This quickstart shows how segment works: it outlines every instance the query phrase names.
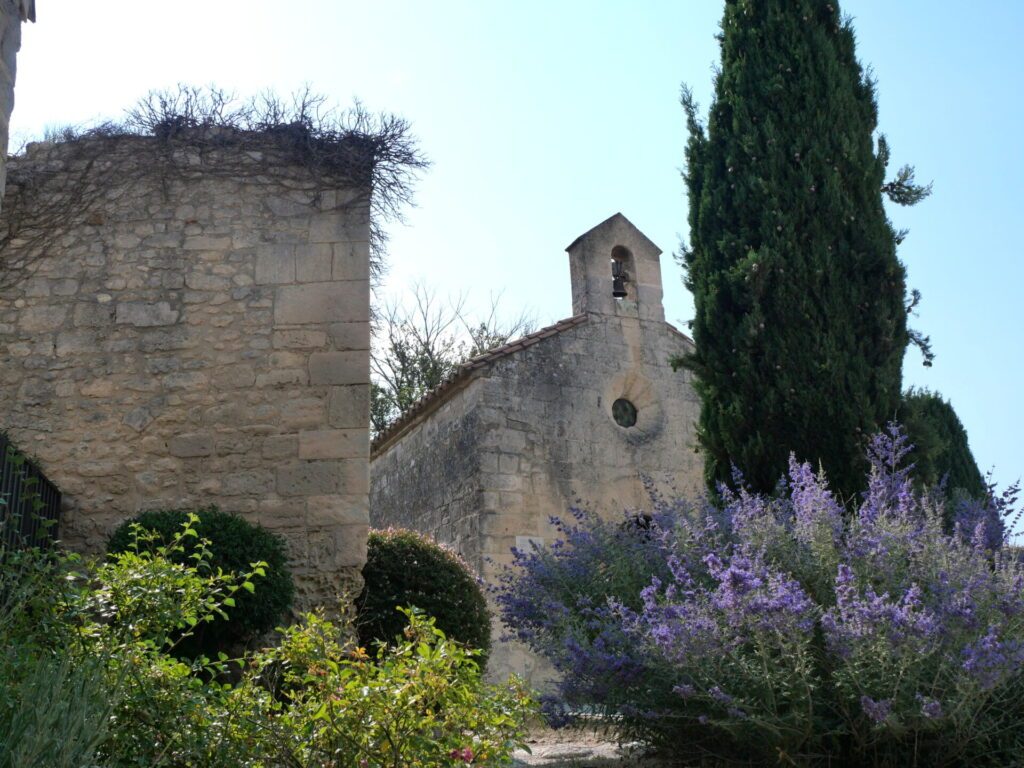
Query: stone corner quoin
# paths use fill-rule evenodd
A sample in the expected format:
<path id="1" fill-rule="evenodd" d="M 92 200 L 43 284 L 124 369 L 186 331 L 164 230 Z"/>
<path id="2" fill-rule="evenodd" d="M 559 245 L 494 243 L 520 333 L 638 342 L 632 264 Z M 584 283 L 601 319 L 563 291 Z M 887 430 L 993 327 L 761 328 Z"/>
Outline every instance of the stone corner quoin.
<path id="1" fill-rule="evenodd" d="M 280 533 L 287 542 L 299 592 L 299 607 L 337 603 L 336 595 L 357 586 L 366 551 L 369 435 L 369 225 L 365 206 L 324 208 L 324 201 L 353 195 L 324 195 L 310 186 L 262 184 L 220 173 L 182 181 L 139 178 L 111 190 L 84 220 L 73 220 L 37 254 L 30 241 L 14 240 L 7 246 L 6 264 L 24 249 L 32 266 L 12 284 L 0 284 L 0 422 L 18 446 L 38 457 L 44 471 L 65 493 L 61 537 L 70 548 L 100 552 L 114 526 L 143 509 L 217 505 Z M 60 146 L 43 145 L 14 162 L 52 165 L 65 160 Z M 20 191 L 12 185 L 0 211 L 5 227 Z"/>

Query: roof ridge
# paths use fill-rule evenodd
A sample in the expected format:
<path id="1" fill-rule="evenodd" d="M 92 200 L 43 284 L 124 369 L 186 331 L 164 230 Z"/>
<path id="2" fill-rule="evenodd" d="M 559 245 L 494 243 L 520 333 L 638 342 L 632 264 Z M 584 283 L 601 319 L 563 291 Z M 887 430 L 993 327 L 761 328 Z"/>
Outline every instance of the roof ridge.
<path id="1" fill-rule="evenodd" d="M 566 330 L 586 322 L 587 314 L 583 313 L 562 320 L 502 345 L 486 351 L 461 363 L 454 371 L 433 389 L 425 394 L 410 407 L 406 412 L 379 434 L 372 442 L 370 448 L 371 460 L 375 451 L 398 435 L 417 417 L 435 403 L 440 404 L 445 394 L 454 390 L 455 385 L 466 379 L 474 372 L 516 352 L 529 347 Z"/>

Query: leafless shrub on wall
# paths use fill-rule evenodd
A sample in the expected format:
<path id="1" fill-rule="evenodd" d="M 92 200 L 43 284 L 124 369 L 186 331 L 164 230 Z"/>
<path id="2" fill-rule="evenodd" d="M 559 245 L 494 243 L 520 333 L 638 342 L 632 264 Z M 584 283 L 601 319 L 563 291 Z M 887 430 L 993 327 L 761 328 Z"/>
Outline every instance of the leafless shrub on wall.
<path id="1" fill-rule="evenodd" d="M 128 110 L 123 120 L 84 128 L 65 128 L 50 137 L 54 151 L 39 162 L 31 144 L 24 155 L 12 158 L 8 172 L 8 192 L 0 219 L 0 289 L 30 274 L 32 265 L 72 227 L 98 220 L 106 195 L 128 194 L 135 184 L 156 180 L 166 188 L 175 181 L 192 181 L 211 176 L 246 178 L 250 182 L 312 192 L 313 203 L 322 208 L 364 206 L 370 218 L 371 273 L 376 277 L 382 272 L 386 243 L 385 224 L 402 220 L 404 208 L 412 203 L 413 182 L 430 165 L 418 148 L 406 120 L 390 114 L 372 114 L 359 103 L 346 110 L 330 108 L 325 97 L 304 89 L 287 100 L 268 92 L 244 101 L 221 89 L 181 86 L 173 91 L 153 91 Z M 364 189 L 364 194 L 337 200 L 327 193 L 342 189 Z"/>

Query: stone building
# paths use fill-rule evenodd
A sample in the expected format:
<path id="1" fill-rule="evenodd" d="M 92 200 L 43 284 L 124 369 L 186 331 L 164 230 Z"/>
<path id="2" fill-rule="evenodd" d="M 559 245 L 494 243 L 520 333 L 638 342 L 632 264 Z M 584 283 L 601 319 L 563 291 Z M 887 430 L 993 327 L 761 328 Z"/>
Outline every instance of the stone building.
<path id="1" fill-rule="evenodd" d="M 374 442 L 371 454 L 370 521 L 374 527 L 398 526 L 419 530 L 454 548 L 486 579 L 511 560 L 510 548 L 550 543 L 554 533 L 548 517 L 563 514 L 577 500 L 601 515 L 621 515 L 626 508 L 644 508 L 650 500 L 642 478 L 646 477 L 661 489 L 694 490 L 701 484 L 702 463 L 696 451 L 695 425 L 700 409 L 687 373 L 673 371 L 669 360 L 690 350 L 693 342 L 664 320 L 659 248 L 619 213 L 578 238 L 569 248 L 573 316 L 470 361 Z M 514 671 L 540 681 L 538 662 L 519 648 L 498 647 L 488 667 L 497 676 Z"/>
<path id="2" fill-rule="evenodd" d="M 90 137 L 65 144 L 32 145 L 24 156 L 12 159 L 0 225 L 3 264 L 25 267 L 13 280 L 0 280 L 0 425 L 63 491 L 62 541 L 73 549 L 96 552 L 119 521 L 146 508 L 216 504 L 262 524 L 287 538 L 302 606 L 333 599 L 340 588 L 360 583 L 368 523 L 369 241 L 368 181 L 330 189 L 301 167 L 278 167 L 272 152 L 232 149 L 231 136 L 217 133 L 200 149 L 138 137 Z"/>

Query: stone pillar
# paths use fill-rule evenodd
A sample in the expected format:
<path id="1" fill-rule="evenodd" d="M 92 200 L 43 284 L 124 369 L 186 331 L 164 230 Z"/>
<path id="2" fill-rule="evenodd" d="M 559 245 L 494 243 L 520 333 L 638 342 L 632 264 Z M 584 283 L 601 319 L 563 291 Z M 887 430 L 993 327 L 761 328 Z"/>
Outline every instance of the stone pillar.
<path id="1" fill-rule="evenodd" d="M 296 567 L 300 591 L 306 591 L 305 608 L 362 588 L 359 574 L 365 562 L 369 523 L 368 504 L 369 482 L 369 215 L 335 211 L 316 214 L 310 220 L 308 243 L 263 245 L 257 253 L 256 284 L 274 284 L 273 334 L 275 347 L 291 348 L 290 355 L 302 355 L 309 389 L 309 403 L 315 414 L 323 414 L 322 393 L 327 393 L 326 420 L 295 421 L 291 438 L 285 423 L 276 437 L 282 456 L 275 469 L 275 500 L 264 501 L 261 522 L 285 535 L 290 540 L 294 559 L 303 564 Z"/>

